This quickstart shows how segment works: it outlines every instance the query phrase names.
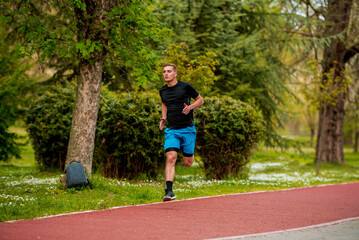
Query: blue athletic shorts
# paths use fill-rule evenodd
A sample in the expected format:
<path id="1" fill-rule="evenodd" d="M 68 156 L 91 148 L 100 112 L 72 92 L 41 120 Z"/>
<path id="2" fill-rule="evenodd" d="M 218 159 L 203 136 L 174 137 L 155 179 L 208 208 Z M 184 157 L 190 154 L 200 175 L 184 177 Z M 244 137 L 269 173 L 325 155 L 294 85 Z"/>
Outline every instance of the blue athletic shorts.
<path id="1" fill-rule="evenodd" d="M 171 151 L 177 151 L 182 150 L 184 156 L 189 157 L 193 156 L 195 147 L 196 134 L 196 130 L 194 126 L 189 127 L 180 129 L 174 129 L 166 128 L 165 131 L 165 142 L 164 147 L 166 152 Z"/>

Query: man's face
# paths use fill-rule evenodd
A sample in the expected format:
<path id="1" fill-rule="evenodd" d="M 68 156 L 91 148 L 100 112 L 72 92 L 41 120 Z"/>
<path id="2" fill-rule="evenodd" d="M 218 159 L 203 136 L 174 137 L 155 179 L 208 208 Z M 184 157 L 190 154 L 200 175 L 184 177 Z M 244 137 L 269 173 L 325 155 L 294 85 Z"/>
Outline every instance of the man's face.
<path id="1" fill-rule="evenodd" d="M 177 73 L 178 72 L 175 72 L 172 66 L 167 66 L 165 67 L 164 67 L 163 71 L 163 75 L 166 82 L 170 82 L 176 79 Z"/>

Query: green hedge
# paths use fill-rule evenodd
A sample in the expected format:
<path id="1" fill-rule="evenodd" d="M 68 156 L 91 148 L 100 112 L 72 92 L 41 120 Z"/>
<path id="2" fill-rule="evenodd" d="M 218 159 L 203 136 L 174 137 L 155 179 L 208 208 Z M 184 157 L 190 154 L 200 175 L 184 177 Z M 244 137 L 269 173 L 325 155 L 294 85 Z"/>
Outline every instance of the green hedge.
<path id="1" fill-rule="evenodd" d="M 75 92 L 75 88 L 69 88 L 55 87 L 40 97 L 40 98 L 36 103 L 29 108 L 26 119 L 27 131 L 31 140 L 32 145 L 35 151 L 35 158 L 37 165 L 40 170 L 44 170 L 50 168 L 58 168 L 63 170 L 66 158 L 68 144 L 70 131 L 72 111 L 74 106 Z"/>
<path id="2" fill-rule="evenodd" d="M 165 157 L 163 146 L 164 137 L 162 132 L 158 129 L 161 107 L 160 99 L 158 93 L 142 92 L 125 93 L 115 96 L 103 90 L 100 100 L 99 118 L 97 124 L 93 168 L 101 171 L 104 176 L 115 178 L 137 178 L 143 175 L 153 179 L 164 169 Z M 263 130 L 262 119 L 255 109 L 246 104 L 227 97 L 219 98 L 206 98 L 203 106 L 196 110 L 195 118 L 197 131 L 196 148 L 203 162 L 202 166 L 208 179 L 222 179 L 230 175 L 237 176 L 248 163 L 251 151 L 259 140 Z M 70 88 L 55 88 L 45 94 L 29 109 L 26 121 L 27 129 L 35 151 L 36 162 L 40 170 L 51 168 L 59 168 L 63 170 L 66 156 L 70 130 L 72 112 L 75 96 L 75 87 Z"/>
<path id="3" fill-rule="evenodd" d="M 114 97 L 103 89 L 100 100 L 99 118 L 97 124 L 93 168 L 101 170 L 106 177 L 129 178 L 135 178 L 144 174 L 149 178 L 155 178 L 159 170 L 163 169 L 165 161 L 162 143 L 162 135 L 158 128 L 160 116 L 160 106 L 158 94 L 144 93 L 127 93 Z M 26 120 L 27 130 L 35 152 L 35 157 L 38 168 L 42 170 L 54 168 L 63 170 L 66 158 L 75 96 L 76 95 L 75 86 L 67 88 L 55 87 L 47 92 L 33 105 L 29 108 Z"/>
<path id="4" fill-rule="evenodd" d="M 196 118 L 197 137 L 196 141 L 197 151 L 201 157 L 205 174 L 208 179 L 222 179 L 231 176 L 238 176 L 244 169 L 249 160 L 251 151 L 259 141 L 264 129 L 262 119 L 258 112 L 252 107 L 240 101 L 224 96 L 220 98 L 216 97 L 209 98 L 205 98 L 205 102 L 203 106 L 197 110 Z"/>
<path id="5" fill-rule="evenodd" d="M 100 111 L 99 115 L 98 128 L 96 136 L 96 146 L 93 166 L 100 169 L 104 176 L 115 178 L 136 178 L 144 174 L 149 178 L 156 178 L 159 171 L 163 171 L 165 161 L 162 143 L 162 134 L 158 128 L 160 116 L 160 102 L 158 93 L 151 93 L 147 92 L 139 93 L 124 93 L 115 98 L 108 100 Z"/>

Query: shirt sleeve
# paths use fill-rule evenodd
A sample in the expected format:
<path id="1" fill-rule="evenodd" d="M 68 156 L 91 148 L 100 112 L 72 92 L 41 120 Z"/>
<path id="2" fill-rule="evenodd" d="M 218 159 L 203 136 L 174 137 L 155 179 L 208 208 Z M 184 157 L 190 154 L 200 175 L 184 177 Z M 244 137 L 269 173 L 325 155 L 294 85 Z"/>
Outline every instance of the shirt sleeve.
<path id="1" fill-rule="evenodd" d="M 189 96 L 194 99 L 198 97 L 199 95 L 199 94 L 194 88 L 191 84 L 187 83 L 186 90 Z"/>

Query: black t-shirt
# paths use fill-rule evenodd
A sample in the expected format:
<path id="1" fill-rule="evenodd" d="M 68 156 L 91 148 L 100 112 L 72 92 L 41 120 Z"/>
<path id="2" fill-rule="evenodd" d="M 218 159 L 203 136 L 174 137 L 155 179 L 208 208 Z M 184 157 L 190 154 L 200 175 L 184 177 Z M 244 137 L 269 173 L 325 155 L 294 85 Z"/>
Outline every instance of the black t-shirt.
<path id="1" fill-rule="evenodd" d="M 161 88 L 159 92 L 163 103 L 165 103 L 167 108 L 167 128 L 177 129 L 189 127 L 194 125 L 193 116 L 193 109 L 186 115 L 182 113 L 184 106 L 184 102 L 186 105 L 190 105 L 190 98 L 197 98 L 199 94 L 192 86 L 191 84 L 185 82 L 179 81 L 175 86 L 169 87 L 166 85 Z"/>

